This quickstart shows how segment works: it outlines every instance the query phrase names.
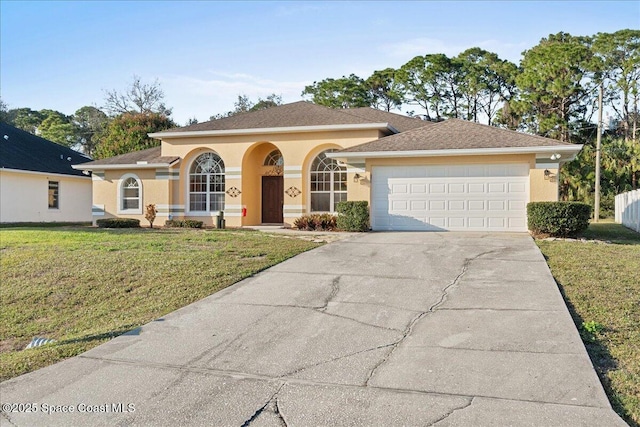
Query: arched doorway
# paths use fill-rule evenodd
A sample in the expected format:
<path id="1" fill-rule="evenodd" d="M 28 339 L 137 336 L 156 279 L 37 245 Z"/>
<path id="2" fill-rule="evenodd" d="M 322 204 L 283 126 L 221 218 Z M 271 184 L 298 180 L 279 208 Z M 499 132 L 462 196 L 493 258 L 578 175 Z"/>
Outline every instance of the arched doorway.
<path id="1" fill-rule="evenodd" d="M 244 155 L 242 167 L 242 185 L 243 189 L 242 198 L 243 205 L 246 209 L 246 216 L 243 221 L 243 225 L 276 224 L 283 224 L 284 190 L 284 159 L 279 149 L 273 144 L 269 142 L 259 142 L 250 147 Z"/>

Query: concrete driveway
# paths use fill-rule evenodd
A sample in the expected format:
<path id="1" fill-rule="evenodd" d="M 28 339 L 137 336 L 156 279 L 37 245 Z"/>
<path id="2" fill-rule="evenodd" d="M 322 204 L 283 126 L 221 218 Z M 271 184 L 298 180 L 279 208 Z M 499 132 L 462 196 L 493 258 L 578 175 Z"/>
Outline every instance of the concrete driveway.
<path id="1" fill-rule="evenodd" d="M 611 408 L 542 255 L 526 234 L 412 233 L 370 233 L 336 242 L 298 256 L 216 294 L 115 339 L 80 356 L 0 384 L 1 403 L 27 403 L 36 413 L 4 412 L 0 424 L 26 426 L 80 425 L 327 426 L 360 425 L 517 426 L 625 426 Z"/>

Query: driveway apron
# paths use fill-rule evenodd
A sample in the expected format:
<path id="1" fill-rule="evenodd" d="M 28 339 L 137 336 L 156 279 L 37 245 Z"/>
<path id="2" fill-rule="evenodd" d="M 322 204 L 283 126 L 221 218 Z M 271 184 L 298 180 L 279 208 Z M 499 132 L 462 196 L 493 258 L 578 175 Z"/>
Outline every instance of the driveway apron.
<path id="1" fill-rule="evenodd" d="M 33 403 L 37 412 L 2 412 L 1 426 L 137 425 L 266 426 L 354 425 L 521 426 L 622 426 L 627 425 L 613 412 L 556 285 L 538 248 L 527 234 L 439 233 L 367 233 L 309 251 L 69 360 L 0 384 L 1 403 Z"/>

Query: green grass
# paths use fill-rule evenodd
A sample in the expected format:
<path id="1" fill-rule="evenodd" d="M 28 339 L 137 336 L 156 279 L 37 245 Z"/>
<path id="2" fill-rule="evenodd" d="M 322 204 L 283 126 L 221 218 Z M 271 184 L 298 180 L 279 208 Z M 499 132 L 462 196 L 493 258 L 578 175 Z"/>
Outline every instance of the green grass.
<path id="1" fill-rule="evenodd" d="M 252 231 L 126 229 L 114 230 L 74 227 L 48 228 L 3 228 L 0 232 L 1 289 L 0 298 L 0 380 L 4 380 L 45 366 L 83 352 L 116 336 L 211 294 L 257 272 L 319 245 L 308 241 L 280 237 Z M 52 338 L 57 343 L 29 350 L 22 350 L 36 336 Z"/>
<path id="2" fill-rule="evenodd" d="M 632 426 L 640 427 L 640 235 L 618 224 L 606 223 L 592 223 L 582 237 L 613 242 L 608 244 L 556 241 L 537 241 L 538 245 L 544 254 L 569 308 L 590 356 L 614 409 Z"/>

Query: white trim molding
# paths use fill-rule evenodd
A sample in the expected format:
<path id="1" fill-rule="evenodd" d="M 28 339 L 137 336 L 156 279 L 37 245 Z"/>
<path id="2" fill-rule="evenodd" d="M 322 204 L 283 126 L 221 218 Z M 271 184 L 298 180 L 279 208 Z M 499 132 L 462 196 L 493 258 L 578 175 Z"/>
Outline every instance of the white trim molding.
<path id="1" fill-rule="evenodd" d="M 0 168 L 0 172 L 18 173 L 27 174 L 32 174 L 46 176 L 54 177 L 73 178 L 81 179 L 85 180 L 87 179 L 91 179 L 91 177 L 87 175 L 88 176 L 71 175 L 56 173 L 33 171 L 17 169 L 5 168 Z"/>
<path id="2" fill-rule="evenodd" d="M 118 188 L 117 214 L 142 214 L 143 200 L 143 188 L 141 179 L 135 174 L 131 173 L 126 173 L 118 179 L 117 189 Z M 124 209 L 123 206 L 123 184 L 127 179 L 132 178 L 136 180 L 138 184 L 138 195 L 139 205 L 137 209 Z"/>

